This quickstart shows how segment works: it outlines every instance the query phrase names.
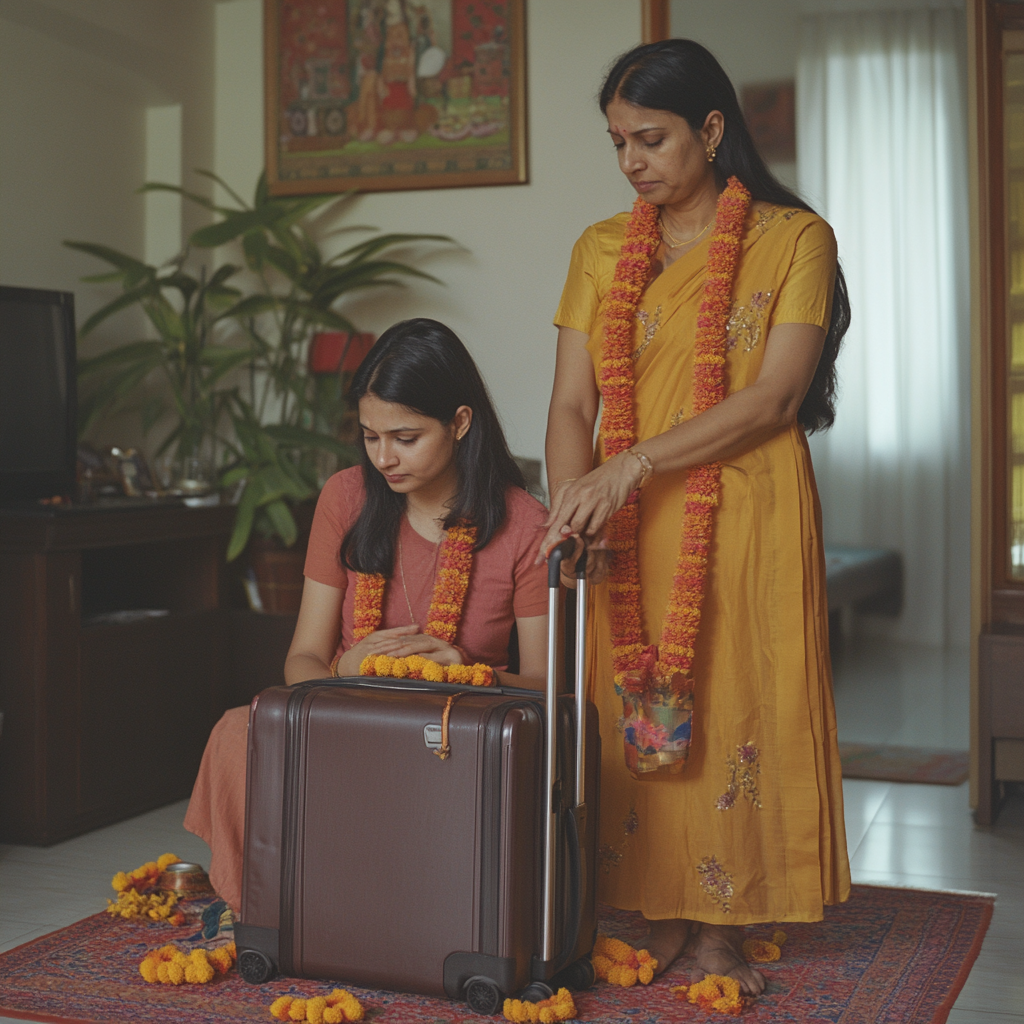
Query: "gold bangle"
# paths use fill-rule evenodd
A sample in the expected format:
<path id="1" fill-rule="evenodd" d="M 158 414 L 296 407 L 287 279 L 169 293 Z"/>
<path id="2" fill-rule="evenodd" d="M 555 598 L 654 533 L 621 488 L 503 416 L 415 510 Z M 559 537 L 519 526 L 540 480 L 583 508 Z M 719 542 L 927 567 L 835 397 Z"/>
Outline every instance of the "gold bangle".
<path id="1" fill-rule="evenodd" d="M 634 447 L 626 450 L 628 454 L 632 455 L 640 462 L 642 469 L 641 479 L 637 485 L 638 490 L 643 488 L 654 473 L 654 469 L 653 465 L 648 457 Z"/>

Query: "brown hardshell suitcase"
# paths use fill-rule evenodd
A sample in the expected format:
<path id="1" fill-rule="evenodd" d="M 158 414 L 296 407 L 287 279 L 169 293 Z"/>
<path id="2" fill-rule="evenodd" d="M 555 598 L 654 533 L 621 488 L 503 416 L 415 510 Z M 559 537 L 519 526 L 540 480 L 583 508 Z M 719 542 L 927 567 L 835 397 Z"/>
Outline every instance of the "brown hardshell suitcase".
<path id="1" fill-rule="evenodd" d="M 241 976 L 259 984 L 276 974 L 336 980 L 367 988 L 414 992 L 464 999 L 478 1012 L 496 1013 L 507 995 L 543 999 L 558 985 L 584 989 L 594 981 L 589 957 L 597 926 L 595 886 L 600 745 L 596 708 L 584 699 L 585 585 L 582 560 L 577 566 L 575 694 L 557 696 L 560 624 L 559 566 L 571 548 L 566 544 L 549 557 L 549 644 L 547 692 L 465 687 L 408 680 L 344 679 L 267 688 L 252 703 L 249 727 L 242 909 L 235 930 Z M 439 758 L 444 709 L 454 695 L 447 731 L 449 757 Z"/>

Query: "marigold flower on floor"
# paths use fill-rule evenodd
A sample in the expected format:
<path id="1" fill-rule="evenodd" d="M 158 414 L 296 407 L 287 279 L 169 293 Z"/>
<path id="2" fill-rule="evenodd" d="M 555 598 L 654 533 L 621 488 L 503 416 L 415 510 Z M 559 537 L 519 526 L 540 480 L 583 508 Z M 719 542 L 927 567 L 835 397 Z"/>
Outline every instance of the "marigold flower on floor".
<path id="1" fill-rule="evenodd" d="M 171 944 L 149 951 L 139 965 L 139 971 L 146 982 L 153 984 L 157 983 L 174 985 L 189 984 L 205 984 L 213 980 L 215 976 L 225 974 L 231 969 L 237 957 L 235 943 L 209 951 L 199 946 L 188 953 Z"/>
<path id="2" fill-rule="evenodd" d="M 749 962 L 758 963 L 771 963 L 779 960 L 781 956 L 781 949 L 776 943 L 755 939 L 744 940 L 742 948 L 744 956 Z"/>
<path id="3" fill-rule="evenodd" d="M 658 967 L 658 961 L 646 950 L 638 950 L 623 941 L 599 934 L 591 956 L 597 978 L 606 982 L 624 987 L 630 987 L 639 982 L 646 985 L 650 984 Z"/>
<path id="4" fill-rule="evenodd" d="M 506 999 L 503 1008 L 504 1018 L 516 1024 L 554 1024 L 556 1022 L 576 1019 L 577 1012 L 573 998 L 569 990 L 563 987 L 556 994 L 545 1000 L 536 1002 L 514 999 Z"/>
<path id="5" fill-rule="evenodd" d="M 162 894 L 154 893 L 142 894 L 132 887 L 118 893 L 117 902 L 108 900 L 106 910 L 108 914 L 128 920 L 141 919 L 181 926 L 185 921 L 185 914 L 177 907 L 178 897 L 172 893 Z"/>
<path id="6" fill-rule="evenodd" d="M 707 1012 L 714 1012 L 726 1015 L 740 1016 L 746 1003 L 740 993 L 739 981 L 730 977 L 708 974 L 702 980 L 688 986 L 684 985 L 675 986 L 670 989 L 678 998 L 683 999 Z"/>
<path id="7" fill-rule="evenodd" d="M 153 886 L 162 872 L 170 865 L 179 862 L 179 858 L 171 853 L 166 853 L 154 861 L 148 862 L 130 872 L 119 871 L 113 876 L 112 886 L 118 893 L 132 889 L 140 891 Z"/>
<path id="8" fill-rule="evenodd" d="M 336 988 L 328 996 L 317 996 L 306 999 L 287 995 L 279 997 L 270 1005 L 269 1010 L 272 1016 L 279 1020 L 299 1022 L 306 1021 L 310 1024 L 349 1024 L 363 1020 L 365 1011 L 362 1004 L 356 997 L 346 990 Z"/>

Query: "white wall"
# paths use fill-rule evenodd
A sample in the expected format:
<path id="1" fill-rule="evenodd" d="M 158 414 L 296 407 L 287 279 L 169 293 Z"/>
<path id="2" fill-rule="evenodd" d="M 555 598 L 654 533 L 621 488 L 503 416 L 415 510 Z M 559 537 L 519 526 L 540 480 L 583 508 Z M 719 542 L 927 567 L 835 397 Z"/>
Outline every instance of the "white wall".
<path id="1" fill-rule="evenodd" d="M 104 243 L 142 258 L 146 253 L 147 202 L 136 192 L 146 177 L 148 152 L 151 167 L 165 166 L 169 154 L 187 166 L 212 164 L 212 0 L 16 0 L 0 0 L 0 227 L 0 284 L 74 291 L 79 322 L 117 293 L 116 287 L 81 284 L 79 277 L 105 269 L 97 260 L 62 247 L 64 238 Z M 86 353 L 114 340 L 130 340 L 140 328 L 139 318 L 125 314 L 79 346 Z M 174 226 L 168 225 L 166 204 L 162 216 L 149 216 L 150 232 L 162 233 L 165 251 Z M 179 234 L 200 224 L 197 212 L 185 211 Z M 179 106 L 180 115 L 150 116 L 148 111 Z M 175 139 L 152 138 L 154 132 L 169 129 L 179 134 Z"/>
<path id="2" fill-rule="evenodd" d="M 555 331 L 551 324 L 564 280 L 571 247 L 588 224 L 629 208 L 635 196 L 619 172 L 595 99 L 603 71 L 616 55 L 639 42 L 640 10 L 636 0 L 533 0 L 528 10 L 529 185 L 366 194 L 355 201 L 345 219 L 382 229 L 451 234 L 466 250 L 433 256 L 419 264 L 447 282 L 444 288 L 418 283 L 403 293 L 372 292 L 348 309 L 360 328 L 377 332 L 408 316 L 430 316 L 448 323 L 472 350 L 493 393 L 515 453 L 542 458 L 546 414 L 554 365 Z M 250 195 L 263 163 L 261 0 L 223 0 L 217 5 L 216 170 L 245 196 Z"/>

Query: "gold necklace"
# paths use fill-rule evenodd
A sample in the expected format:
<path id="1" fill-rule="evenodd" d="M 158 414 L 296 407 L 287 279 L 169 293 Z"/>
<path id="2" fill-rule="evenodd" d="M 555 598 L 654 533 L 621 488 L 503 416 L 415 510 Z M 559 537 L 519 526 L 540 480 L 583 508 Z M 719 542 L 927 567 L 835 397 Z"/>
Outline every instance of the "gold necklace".
<path id="1" fill-rule="evenodd" d="M 399 532 L 398 540 L 400 576 L 406 603 L 410 618 L 410 624 L 417 625 L 416 619 L 413 611 L 404 573 L 404 556 L 400 530 Z M 434 575 L 436 578 L 436 565 L 438 552 L 444 533 L 441 536 L 435 544 L 435 549 L 433 558 L 434 564 Z"/>
<path id="2" fill-rule="evenodd" d="M 663 218 L 659 217 L 659 222 L 663 233 L 672 244 L 665 242 L 667 248 L 674 249 L 686 244 L 691 244 L 701 237 L 710 227 L 713 221 L 709 221 L 702 230 L 689 239 L 681 241 L 677 241 L 671 233 L 664 222 Z"/>

